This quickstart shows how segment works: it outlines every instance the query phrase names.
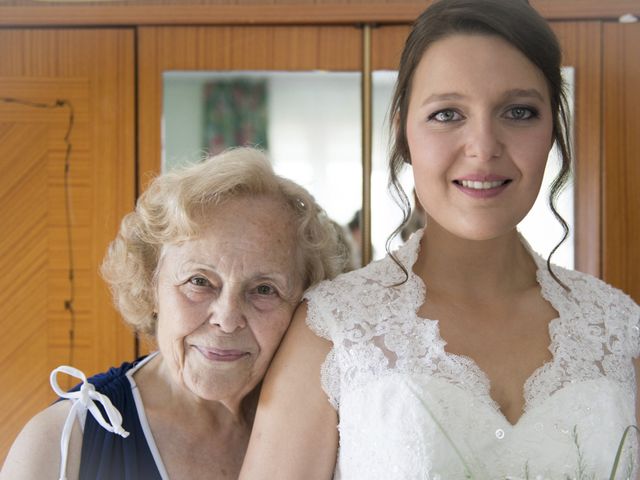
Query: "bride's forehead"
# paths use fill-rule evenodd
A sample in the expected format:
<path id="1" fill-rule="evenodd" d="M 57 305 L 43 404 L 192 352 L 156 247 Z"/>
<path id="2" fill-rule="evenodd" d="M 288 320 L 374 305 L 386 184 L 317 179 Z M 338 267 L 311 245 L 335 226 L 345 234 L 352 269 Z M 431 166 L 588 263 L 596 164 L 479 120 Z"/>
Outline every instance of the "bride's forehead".
<path id="1" fill-rule="evenodd" d="M 492 70 L 496 68 L 505 69 L 524 69 L 529 73 L 537 72 L 540 76 L 542 73 L 530 59 L 520 50 L 503 38 L 495 35 L 463 34 L 455 34 L 443 38 L 430 45 L 422 54 L 417 66 L 417 71 L 425 72 L 431 72 L 465 70 Z"/>
<path id="2" fill-rule="evenodd" d="M 422 103 L 428 96 L 435 95 L 463 96 L 476 94 L 485 95 L 491 94 L 504 96 L 509 92 L 536 92 L 545 100 L 549 98 L 547 82 L 543 72 L 521 52 L 500 37 L 487 35 L 452 35 L 436 42 L 424 52 L 414 74 L 411 93 L 418 96 Z"/>

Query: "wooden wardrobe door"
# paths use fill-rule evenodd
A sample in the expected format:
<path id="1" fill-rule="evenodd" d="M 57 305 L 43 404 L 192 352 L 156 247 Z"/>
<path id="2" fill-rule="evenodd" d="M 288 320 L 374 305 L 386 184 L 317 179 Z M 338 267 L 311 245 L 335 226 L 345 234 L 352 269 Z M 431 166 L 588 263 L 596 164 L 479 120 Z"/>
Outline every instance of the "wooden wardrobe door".
<path id="1" fill-rule="evenodd" d="M 602 222 L 601 202 L 602 196 L 602 137 L 601 133 L 602 117 L 601 101 L 602 97 L 602 67 L 601 52 L 602 46 L 601 22 L 552 22 L 552 26 L 561 43 L 563 58 L 563 65 L 574 67 L 575 97 L 573 130 L 574 134 L 574 207 L 575 269 L 600 277 L 602 276 L 602 261 L 603 255 L 601 242 Z"/>
<path id="2" fill-rule="evenodd" d="M 134 351 L 134 338 L 114 310 L 108 290 L 97 273 L 108 243 L 115 237 L 121 217 L 133 207 L 135 193 L 133 31 L 123 30 L 12 30 L 0 30 L 0 96 L 0 141 L 0 223 L 3 233 L 0 237 L 0 324 L 3 342 L 0 352 L 0 423 L 2 430 L 0 441 L 0 462 L 27 419 L 56 399 L 49 386 L 49 372 L 57 366 L 70 363 L 90 375 L 132 358 Z M 68 107 L 40 108 L 29 103 L 55 104 L 58 99 L 69 101 L 75 111 L 70 140 L 71 145 L 69 183 L 75 298 L 75 326 L 64 304 L 72 295 L 69 274 L 69 249 L 65 203 L 64 170 L 69 111 Z M 72 386 L 77 381 L 61 377 L 61 387 Z"/>
<path id="3" fill-rule="evenodd" d="M 604 85 L 603 140 L 604 162 L 603 237 L 604 256 L 603 263 L 604 279 L 631 295 L 636 302 L 640 302 L 640 90 L 640 24 L 607 23 L 604 27 Z"/>
<path id="4" fill-rule="evenodd" d="M 401 56 L 405 43 L 407 37 L 412 29 L 409 25 L 399 25 L 395 26 L 388 26 L 372 29 L 371 56 L 372 58 L 371 63 L 373 71 L 378 70 L 398 70 Z"/>

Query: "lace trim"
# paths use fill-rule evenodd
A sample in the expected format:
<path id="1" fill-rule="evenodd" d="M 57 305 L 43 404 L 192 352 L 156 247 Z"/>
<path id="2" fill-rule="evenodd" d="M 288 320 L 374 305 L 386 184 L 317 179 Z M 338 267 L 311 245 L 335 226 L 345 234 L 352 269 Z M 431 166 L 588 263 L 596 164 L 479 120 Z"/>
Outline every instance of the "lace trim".
<path id="1" fill-rule="evenodd" d="M 332 281 L 321 283 L 305 295 L 309 302 L 307 324 L 317 334 L 333 342 L 334 347 L 322 366 L 322 384 L 333 406 L 338 408 L 341 391 L 358 388 L 391 373 L 427 374 L 443 378 L 474 394 L 477 399 L 500 410 L 489 394 L 489 377 L 469 358 L 447 353 L 444 349 L 445 342 L 439 336 L 438 321 L 420 318 L 417 313 L 425 298 L 426 290 L 422 280 L 410 270 L 417 258 L 422 231 L 418 231 L 396 254 L 409 271 L 408 281 L 396 287 L 391 286 L 405 276 L 390 258 L 375 262 L 360 270 L 343 275 Z M 525 412 L 572 382 L 592 380 L 605 376 L 623 385 L 626 391 L 634 395 L 635 378 L 629 359 L 640 354 L 640 308 L 626 295 L 592 276 L 554 266 L 554 272 L 570 289 L 569 293 L 555 281 L 546 268 L 546 261 L 530 249 L 523 239 L 538 267 L 537 278 L 543 296 L 560 315 L 549 324 L 551 360 L 535 371 L 524 384 Z"/>

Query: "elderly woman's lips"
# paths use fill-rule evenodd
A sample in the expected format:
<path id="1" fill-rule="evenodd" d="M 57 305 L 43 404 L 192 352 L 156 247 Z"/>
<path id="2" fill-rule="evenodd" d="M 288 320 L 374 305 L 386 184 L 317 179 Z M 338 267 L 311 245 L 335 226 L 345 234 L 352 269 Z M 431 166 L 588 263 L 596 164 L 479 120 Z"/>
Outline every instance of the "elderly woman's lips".
<path id="1" fill-rule="evenodd" d="M 194 347 L 206 358 L 210 360 L 217 361 L 228 362 L 235 361 L 249 354 L 248 352 L 239 350 L 231 349 L 223 349 L 206 347 L 196 346 Z"/>

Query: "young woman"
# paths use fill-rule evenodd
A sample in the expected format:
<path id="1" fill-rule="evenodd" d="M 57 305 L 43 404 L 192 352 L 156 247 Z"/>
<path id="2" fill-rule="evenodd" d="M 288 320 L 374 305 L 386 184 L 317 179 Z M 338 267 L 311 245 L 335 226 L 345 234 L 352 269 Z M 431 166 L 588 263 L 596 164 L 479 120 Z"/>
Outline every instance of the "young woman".
<path id="1" fill-rule="evenodd" d="M 428 8 L 417 20 L 404 48 L 392 110 L 395 121 L 395 139 L 390 164 L 393 183 L 404 164 L 412 165 L 417 196 L 426 213 L 426 228 L 412 237 L 399 251 L 383 260 L 309 290 L 268 373 L 241 478 L 316 479 L 566 479 L 609 479 L 619 443 L 628 425 L 636 424 L 636 384 L 633 365 L 640 352 L 640 309 L 627 295 L 588 275 L 559 268 L 535 254 L 515 229 L 537 197 L 550 148 L 557 143 L 562 157 L 562 169 L 552 188 L 551 203 L 568 176 L 570 166 L 559 45 L 547 23 L 523 0 L 440 0 Z M 622 450 L 616 478 L 636 478 L 639 459 L 636 440 L 630 435 Z"/>

